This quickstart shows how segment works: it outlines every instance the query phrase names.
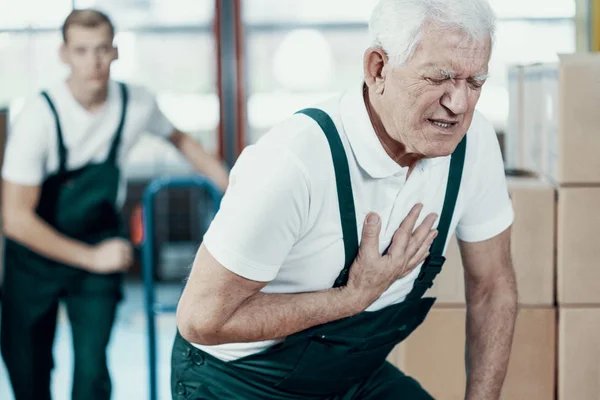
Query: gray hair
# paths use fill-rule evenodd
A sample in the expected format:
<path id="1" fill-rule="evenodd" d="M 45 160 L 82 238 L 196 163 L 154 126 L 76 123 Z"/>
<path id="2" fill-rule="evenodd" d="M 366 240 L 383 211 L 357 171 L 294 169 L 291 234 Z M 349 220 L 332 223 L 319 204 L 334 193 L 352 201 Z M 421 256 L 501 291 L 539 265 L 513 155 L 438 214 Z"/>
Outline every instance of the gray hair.
<path id="1" fill-rule="evenodd" d="M 385 51 L 393 65 L 400 65 L 406 63 L 411 57 L 421 40 L 424 25 L 428 22 L 445 29 L 459 29 L 473 39 L 480 39 L 488 35 L 493 47 L 496 23 L 496 16 L 487 0 L 380 0 L 372 14 L 369 25 L 373 47 L 380 47 Z"/>

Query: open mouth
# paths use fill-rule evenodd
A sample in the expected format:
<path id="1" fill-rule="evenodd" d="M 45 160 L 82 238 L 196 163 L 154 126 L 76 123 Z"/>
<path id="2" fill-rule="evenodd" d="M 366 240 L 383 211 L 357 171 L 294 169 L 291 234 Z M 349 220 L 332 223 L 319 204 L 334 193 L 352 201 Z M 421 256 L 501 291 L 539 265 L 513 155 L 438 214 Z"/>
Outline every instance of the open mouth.
<path id="1" fill-rule="evenodd" d="M 451 129 L 459 123 L 456 122 L 440 120 L 428 119 L 428 120 L 431 124 L 443 129 Z"/>

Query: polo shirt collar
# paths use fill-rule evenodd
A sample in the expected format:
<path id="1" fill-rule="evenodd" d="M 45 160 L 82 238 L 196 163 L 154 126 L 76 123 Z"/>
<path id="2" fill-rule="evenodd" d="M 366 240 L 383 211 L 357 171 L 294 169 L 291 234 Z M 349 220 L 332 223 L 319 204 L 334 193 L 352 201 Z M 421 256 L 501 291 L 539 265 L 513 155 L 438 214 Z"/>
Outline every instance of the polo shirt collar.
<path id="1" fill-rule="evenodd" d="M 363 95 L 363 88 L 364 82 L 361 80 L 360 84 L 353 87 L 342 96 L 340 105 L 342 124 L 350 145 L 360 167 L 373 178 L 385 178 L 393 176 L 405 176 L 408 172 L 408 167 L 402 167 L 397 163 L 388 155 L 376 134 L 367 111 Z M 436 165 L 446 160 L 450 156 L 421 160 L 416 167 L 422 170 L 427 166 L 431 166 Z"/>

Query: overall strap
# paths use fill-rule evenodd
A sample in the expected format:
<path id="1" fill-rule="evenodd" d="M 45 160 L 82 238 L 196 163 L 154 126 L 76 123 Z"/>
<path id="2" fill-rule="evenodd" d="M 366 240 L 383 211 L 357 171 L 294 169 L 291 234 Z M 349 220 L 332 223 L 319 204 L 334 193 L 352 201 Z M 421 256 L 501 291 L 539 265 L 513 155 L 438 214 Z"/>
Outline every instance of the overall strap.
<path id="1" fill-rule="evenodd" d="M 347 156 L 336 126 L 328 114 L 320 109 L 312 108 L 308 108 L 297 112 L 308 116 L 317 122 L 324 133 L 328 141 L 333 160 L 341 221 L 345 254 L 345 262 L 344 267 L 335 282 L 334 287 L 338 287 L 346 285 L 348 278 L 350 268 L 358 252 L 359 245 L 358 238 L 356 217 L 354 201 Z"/>
<path id="2" fill-rule="evenodd" d="M 117 129 L 108 155 L 107 162 L 117 163 L 117 156 L 122 136 L 123 129 L 127 110 L 128 98 L 128 92 L 127 87 L 124 83 L 120 82 L 119 84 L 121 96 L 121 107 L 122 111 L 120 121 Z"/>
<path id="3" fill-rule="evenodd" d="M 59 116 L 55 106 L 49 95 L 45 90 L 41 94 L 46 100 L 54 117 L 56 129 L 58 146 L 59 166 L 58 172 L 62 173 L 66 172 L 67 153 L 67 149 L 65 145 Z"/>
<path id="4" fill-rule="evenodd" d="M 407 295 L 406 300 L 419 300 L 429 288 L 433 285 L 433 281 L 437 275 L 441 270 L 445 260 L 443 252 L 448 235 L 461 183 L 466 147 L 467 136 L 465 136 L 456 148 L 451 157 L 448 179 L 444 202 L 437 230 L 438 234 L 430 248 L 430 254 L 423 264 L 419 275 L 415 281 L 412 291 Z"/>

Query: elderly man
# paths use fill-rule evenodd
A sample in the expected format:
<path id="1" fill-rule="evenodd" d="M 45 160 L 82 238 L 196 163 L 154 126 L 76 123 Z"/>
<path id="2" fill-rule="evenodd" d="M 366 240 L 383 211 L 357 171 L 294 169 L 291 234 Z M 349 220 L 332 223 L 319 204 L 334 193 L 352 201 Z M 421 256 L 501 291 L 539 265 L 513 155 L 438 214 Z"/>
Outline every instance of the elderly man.
<path id="1" fill-rule="evenodd" d="M 227 195 L 200 248 L 177 310 L 178 330 L 172 357 L 172 392 L 175 399 L 432 399 L 423 387 L 385 361 L 389 352 L 423 322 L 436 299 L 423 297 L 443 265 L 446 240 L 455 231 L 460 240 L 466 280 L 467 314 L 467 400 L 498 399 L 507 369 L 517 306 L 515 279 L 510 257 L 510 228 L 513 218 L 499 147 L 492 125 L 474 110 L 487 75 L 496 19 L 486 0 L 380 0 L 370 21 L 374 44 L 364 53 L 364 80 L 344 94 L 288 118 L 242 154 L 232 172 Z"/>

